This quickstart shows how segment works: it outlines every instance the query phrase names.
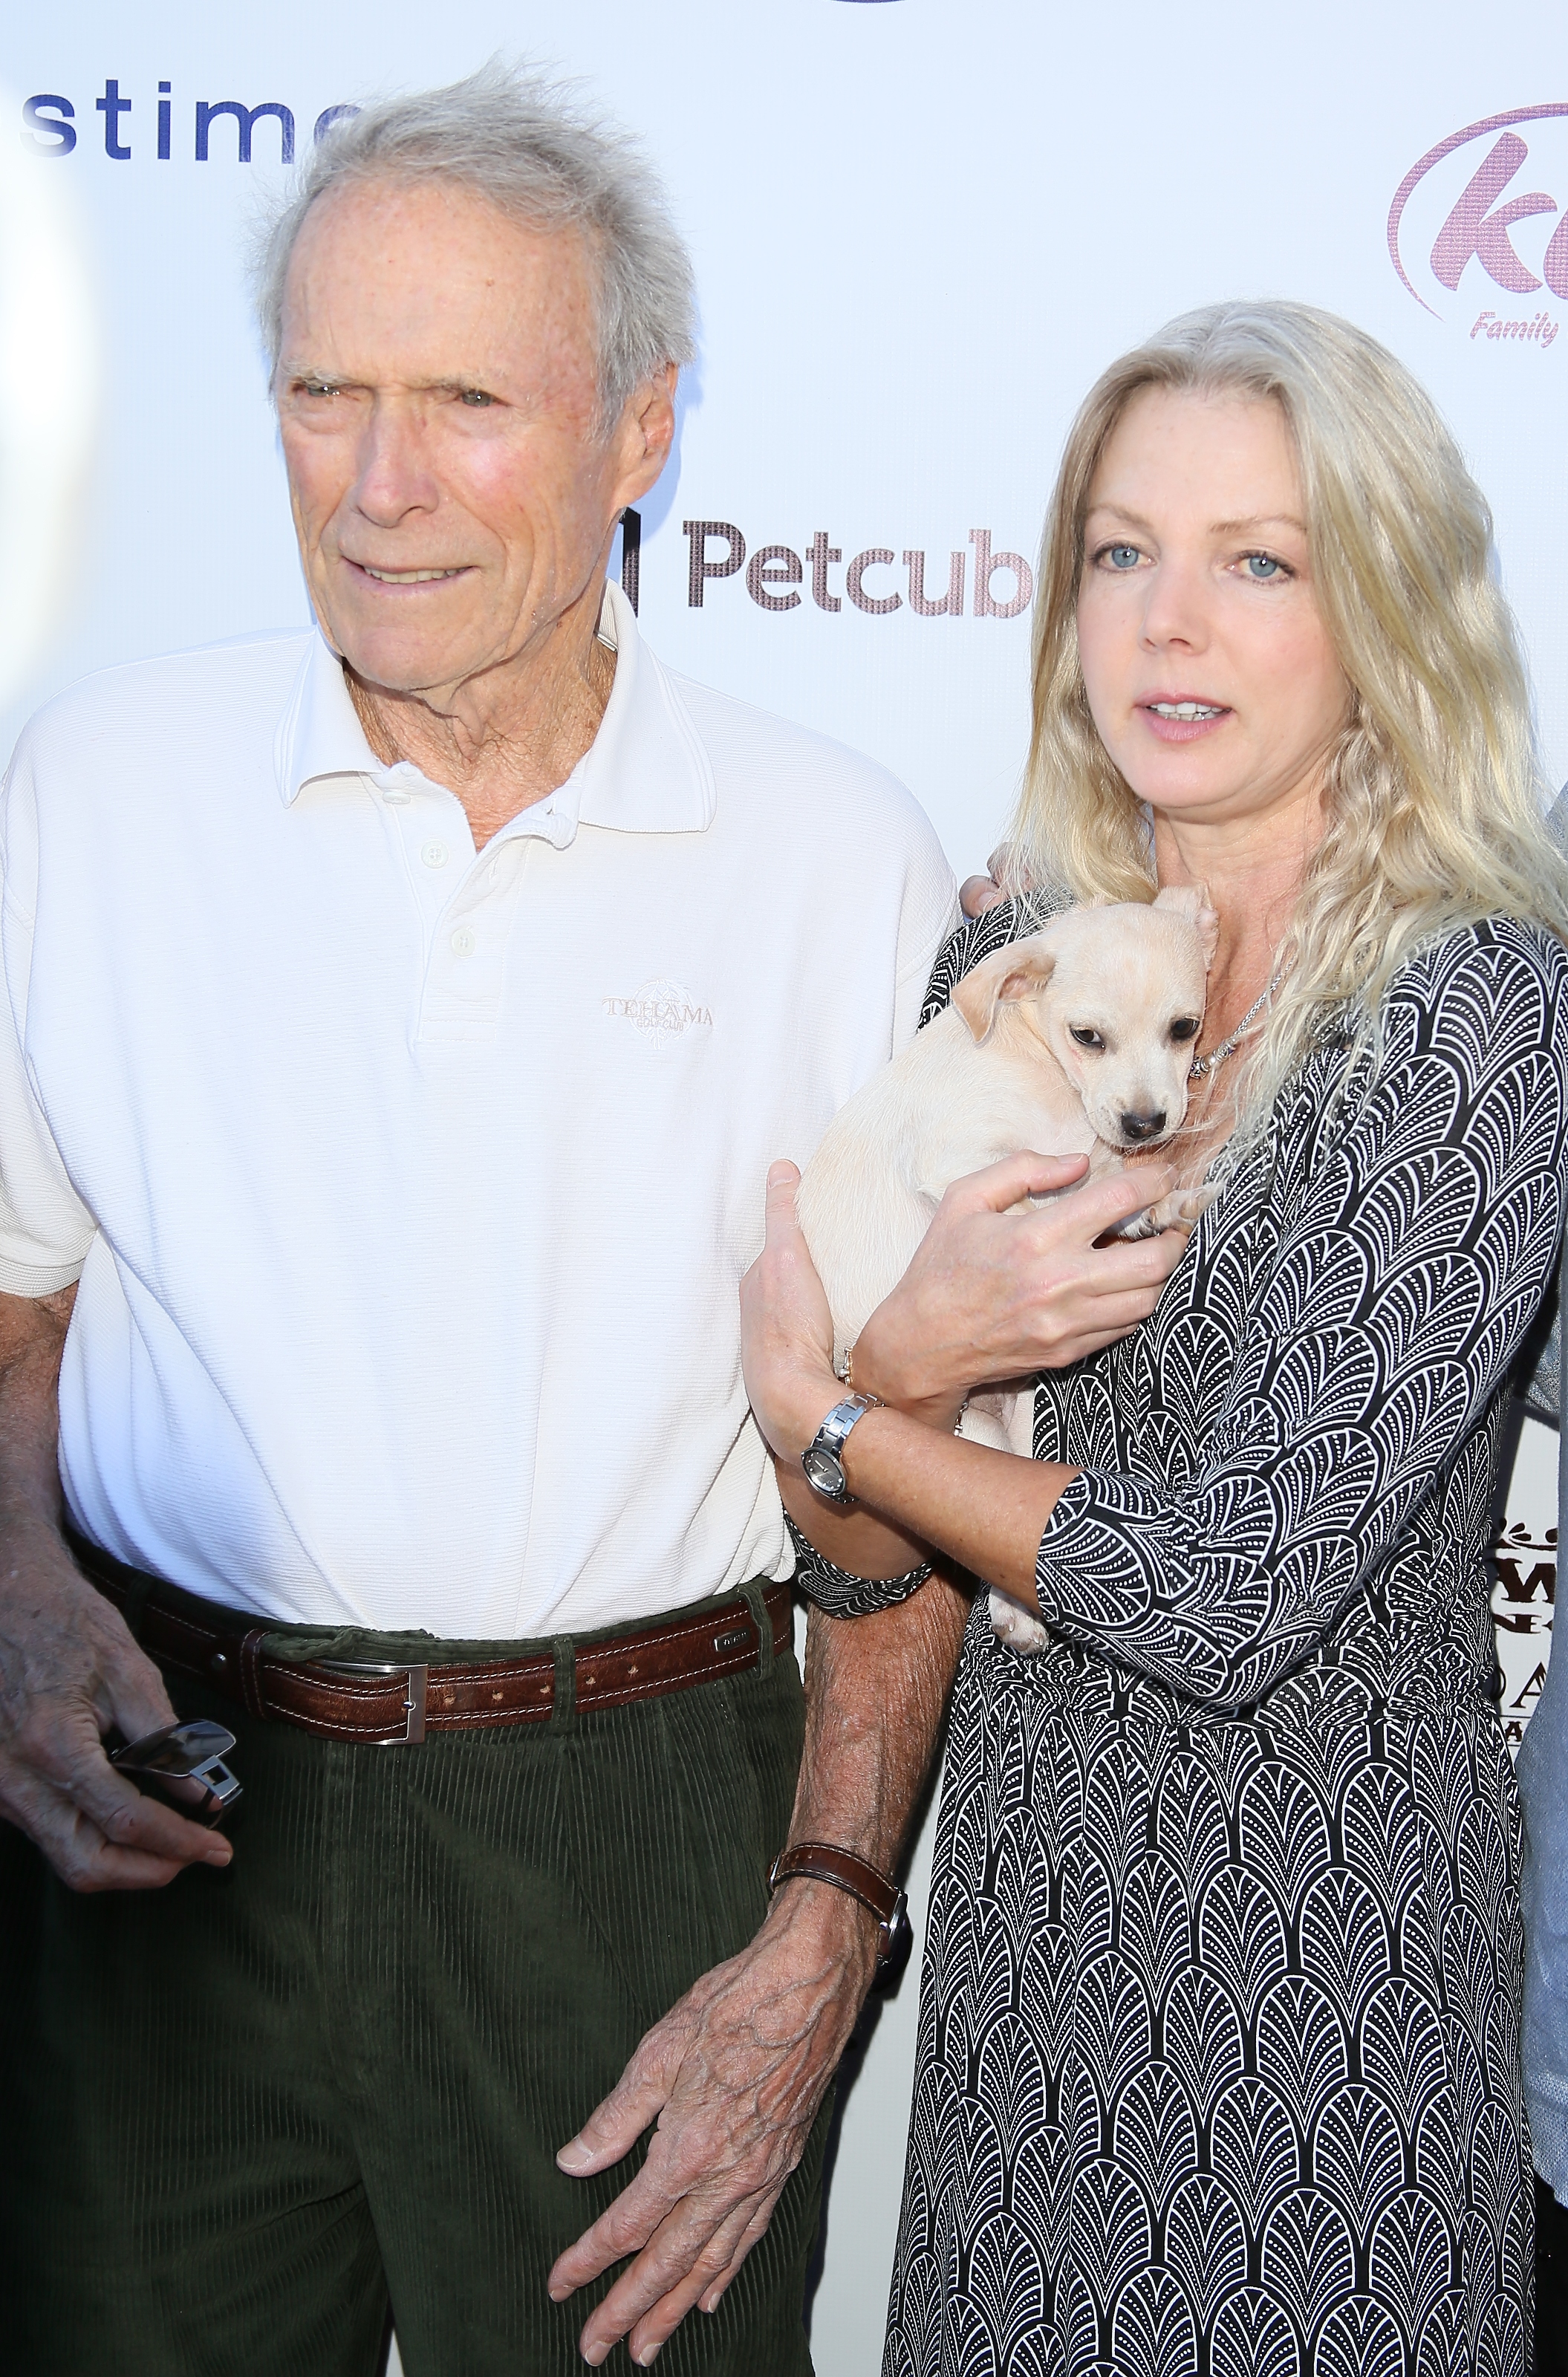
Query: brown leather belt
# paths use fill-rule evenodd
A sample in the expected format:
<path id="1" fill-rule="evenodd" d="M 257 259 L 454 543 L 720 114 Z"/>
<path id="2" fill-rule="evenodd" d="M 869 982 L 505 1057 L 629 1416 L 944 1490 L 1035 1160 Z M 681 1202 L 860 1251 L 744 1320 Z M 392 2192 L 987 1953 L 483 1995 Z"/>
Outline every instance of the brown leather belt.
<path id="1" fill-rule="evenodd" d="M 428 1734 L 547 1721 L 556 1706 L 557 1660 L 552 1649 L 513 1660 L 429 1666 L 285 1661 L 261 1649 L 268 1627 L 118 1562 L 73 1533 L 72 1548 L 85 1573 L 129 1618 L 141 1646 L 165 1665 L 198 1678 L 257 1718 L 281 1720 L 327 1738 L 377 1747 L 418 1743 Z M 759 1665 L 760 1637 L 747 1600 L 726 1595 L 709 1609 L 579 1648 L 574 1655 L 574 1707 L 581 1713 L 617 1707 L 745 1671 Z M 786 1583 L 769 1586 L 763 1595 L 776 1656 L 791 1648 L 791 1589 Z"/>

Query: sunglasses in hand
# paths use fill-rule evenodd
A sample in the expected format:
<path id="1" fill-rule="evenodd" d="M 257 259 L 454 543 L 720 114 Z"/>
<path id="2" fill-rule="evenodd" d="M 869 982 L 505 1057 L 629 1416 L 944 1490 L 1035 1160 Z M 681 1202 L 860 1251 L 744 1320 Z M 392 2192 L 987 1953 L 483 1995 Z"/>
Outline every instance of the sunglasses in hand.
<path id="1" fill-rule="evenodd" d="M 212 1721 L 199 1720 L 163 1727 L 110 1753 L 110 1763 L 141 1787 L 162 1798 L 186 1816 L 210 1828 L 219 1825 L 242 1794 L 242 1785 L 223 1761 L 235 1746 L 235 1736 Z"/>

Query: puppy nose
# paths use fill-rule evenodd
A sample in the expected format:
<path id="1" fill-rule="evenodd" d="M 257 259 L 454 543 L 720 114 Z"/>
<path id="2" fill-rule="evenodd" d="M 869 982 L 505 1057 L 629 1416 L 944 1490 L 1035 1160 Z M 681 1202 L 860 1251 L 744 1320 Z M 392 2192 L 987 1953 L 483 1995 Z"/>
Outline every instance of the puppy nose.
<path id="1" fill-rule="evenodd" d="M 1167 1117 L 1165 1110 L 1145 1112 L 1122 1111 L 1119 1119 L 1125 1140 L 1134 1143 L 1147 1141 L 1156 1138 L 1165 1130 Z"/>

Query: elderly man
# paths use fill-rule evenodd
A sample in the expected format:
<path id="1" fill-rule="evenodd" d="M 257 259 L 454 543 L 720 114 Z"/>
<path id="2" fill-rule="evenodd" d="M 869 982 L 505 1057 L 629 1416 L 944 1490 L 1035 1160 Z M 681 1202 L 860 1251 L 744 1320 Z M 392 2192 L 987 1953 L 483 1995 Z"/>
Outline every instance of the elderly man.
<path id="1" fill-rule="evenodd" d="M 371 2371 L 391 2309 L 409 2374 L 542 2371 L 629 2350 L 688 2371 L 804 2371 L 802 2313 L 827 2081 L 878 1962 L 883 1896 L 952 1650 L 943 1595 L 809 1640 L 805 1702 L 792 1653 L 781 1506 L 741 1390 L 736 1284 L 759 1244 L 768 1160 L 808 1152 L 838 1102 L 910 1032 L 953 895 L 935 837 L 901 788 L 852 754 L 670 675 L 604 573 L 617 520 L 666 462 L 677 365 L 691 353 L 688 264 L 645 167 L 539 86 L 491 71 L 449 91 L 367 110 L 320 148 L 272 244 L 267 288 L 281 439 L 316 628 L 109 671 L 51 706 L 23 736 L 5 792 L 0 1108 L 0 1805 L 6 1815 L 5 2359 L 26 2374 Z M 105 1755 L 179 1714 L 229 1726 L 244 1794 L 229 1841 L 136 1786 Z M 845 1851 L 837 1880 L 767 1883 L 786 1838 Z M 630 2183 L 619 2163 L 659 2123 Z"/>

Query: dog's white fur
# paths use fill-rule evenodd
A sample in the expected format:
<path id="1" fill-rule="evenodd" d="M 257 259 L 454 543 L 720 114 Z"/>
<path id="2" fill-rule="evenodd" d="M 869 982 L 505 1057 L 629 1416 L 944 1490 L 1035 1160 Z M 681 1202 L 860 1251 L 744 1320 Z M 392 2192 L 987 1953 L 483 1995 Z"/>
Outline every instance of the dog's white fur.
<path id="1" fill-rule="evenodd" d="M 1128 1146 L 1158 1144 L 1179 1128 L 1186 1112 L 1189 1073 L 1217 934 L 1217 919 L 1202 887 L 1163 890 L 1153 902 L 1077 907 L 981 962 L 956 985 L 951 1006 L 840 1110 L 802 1176 L 796 1211 L 833 1316 L 835 1367 L 908 1266 L 949 1184 L 1017 1152 L 1089 1154 L 1091 1179 L 1119 1167 Z M 971 1399 L 963 1432 L 976 1440 L 1032 1454 L 1033 1382 L 1016 1380 Z M 1123 1235 L 1144 1236 L 1197 1220 L 1213 1191 L 1176 1190 L 1125 1226 Z M 1038 1621 L 1005 1595 L 990 1595 L 995 1630 L 1020 1650 L 1037 1650 L 1047 1638 Z"/>

